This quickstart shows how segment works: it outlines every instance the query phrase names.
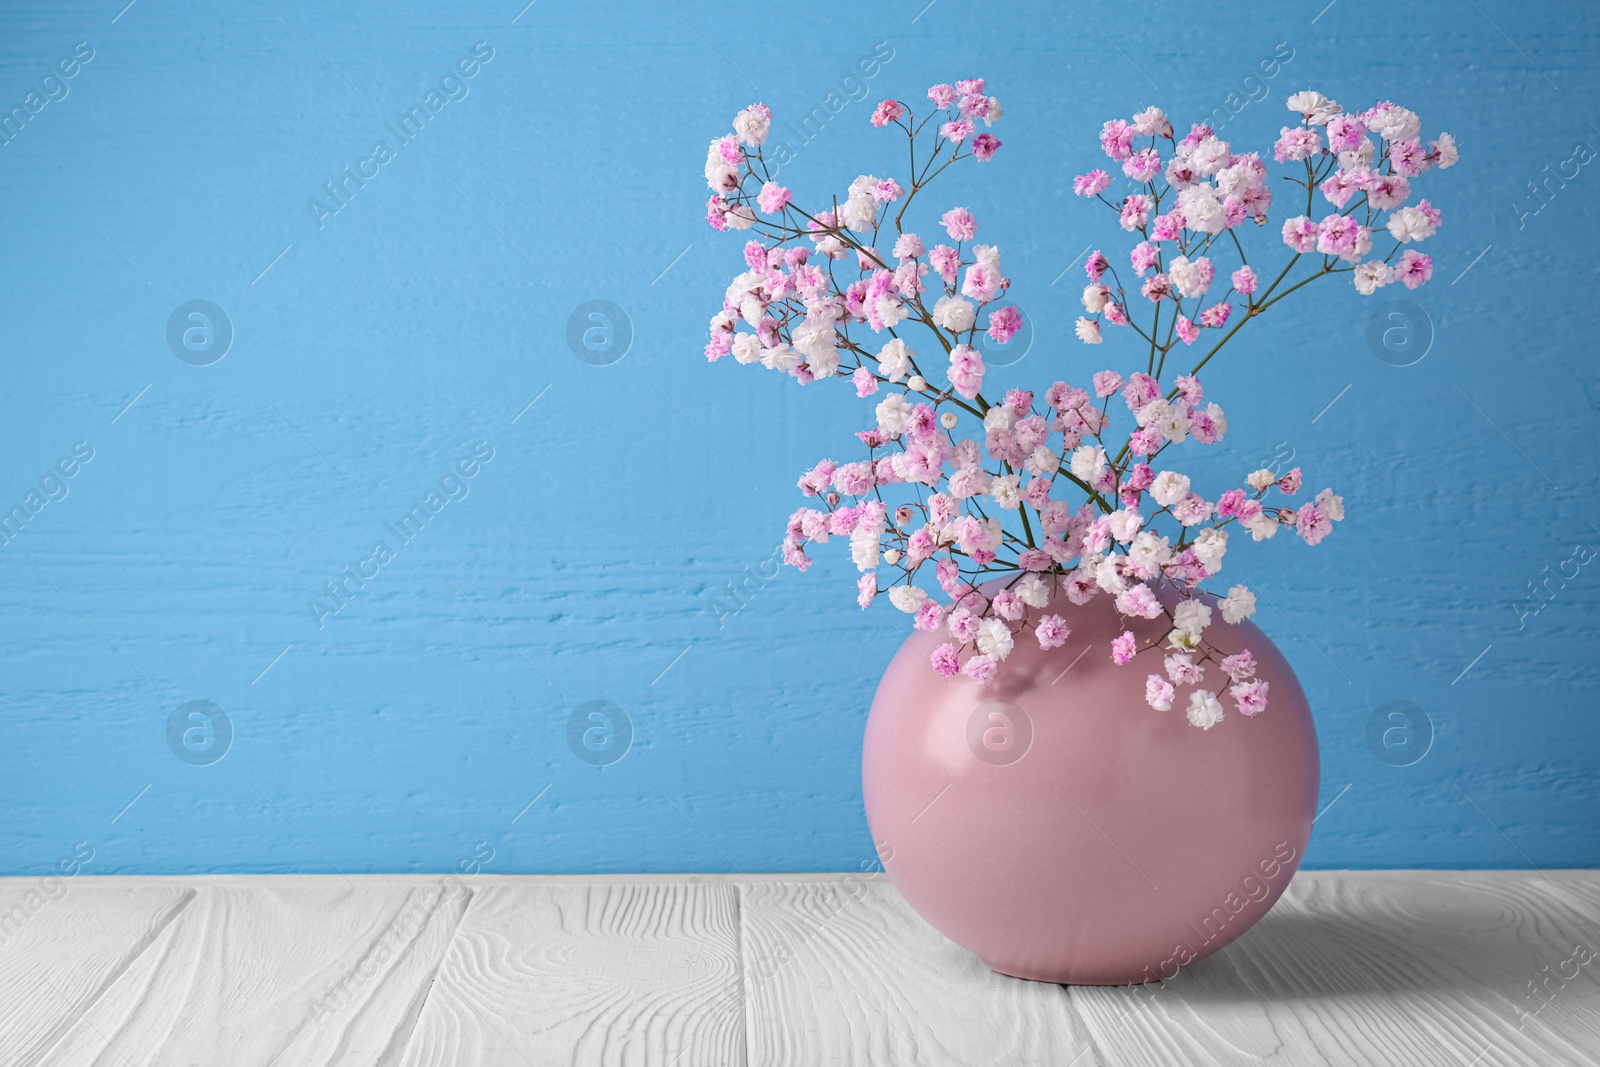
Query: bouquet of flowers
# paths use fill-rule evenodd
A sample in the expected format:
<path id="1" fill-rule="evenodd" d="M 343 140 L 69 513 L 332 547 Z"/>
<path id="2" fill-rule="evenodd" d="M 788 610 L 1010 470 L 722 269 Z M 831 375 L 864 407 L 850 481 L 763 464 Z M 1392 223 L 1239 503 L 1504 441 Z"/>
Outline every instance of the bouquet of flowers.
<path id="1" fill-rule="evenodd" d="M 1304 195 L 1304 213 L 1272 226 L 1268 163 L 1256 153 L 1239 153 L 1203 124 L 1179 138 L 1159 108 L 1104 123 L 1100 147 L 1124 175 L 1117 193 L 1105 168 L 1075 178 L 1075 193 L 1107 204 L 1135 244 L 1125 253 L 1089 255 L 1077 339 L 1098 346 L 1108 332 L 1124 332 L 1146 358 L 1144 369 L 1100 370 L 1083 386 L 1056 380 L 1042 394 L 1013 388 L 994 401 L 982 393 L 985 367 L 976 334 L 1005 344 L 1023 325 L 996 247 L 976 242 L 979 223 L 965 206 L 943 210 L 931 242 L 907 227 L 910 205 L 952 164 L 992 161 L 1002 144 L 991 131 L 1002 109 L 980 78 L 932 86 L 922 118 L 898 99 L 877 104 L 870 122 L 904 132 L 910 153 L 903 181 L 861 174 L 844 193 L 808 210 L 772 178 L 762 152 L 772 113 L 759 103 L 737 113 L 732 133 L 710 143 L 708 221 L 715 229 L 748 231 L 743 272 L 733 279 L 711 324 L 706 357 L 761 365 L 807 383 L 844 377 L 874 408 L 874 421 L 856 434 L 867 458 L 841 463 L 826 458 L 798 479 L 800 491 L 820 504 L 793 512 L 784 543 L 784 561 L 804 571 L 808 545 L 848 538 L 863 609 L 882 593 L 920 629 L 945 636 L 930 657 L 933 670 L 987 684 L 1027 633 L 1045 650 L 1062 645 L 1071 632 L 1064 616 L 1027 611 L 1109 596 L 1123 617 L 1166 620 L 1165 634 L 1143 648 L 1128 629 L 1108 649 L 1117 665 L 1153 650 L 1163 669 L 1146 677 L 1147 702 L 1169 710 L 1178 686 L 1199 686 L 1211 659 L 1242 716 L 1264 711 L 1268 695 L 1249 651 L 1216 655 L 1204 636 L 1213 623 L 1237 624 L 1255 611 L 1255 597 L 1245 584 L 1205 597 L 1201 586 L 1219 574 L 1231 535 L 1266 541 L 1285 527 L 1314 547 L 1345 517 L 1342 499 L 1327 488 L 1295 507 L 1303 472 L 1256 470 L 1209 500 L 1167 458 L 1174 445 L 1216 443 L 1229 428 L 1223 409 L 1206 399 L 1199 372 L 1245 324 L 1317 279 L 1346 274 L 1366 296 L 1395 281 L 1414 290 L 1432 275 L 1432 260 L 1413 247 L 1437 232 L 1441 213 L 1424 199 L 1410 205 L 1412 179 L 1458 159 L 1448 133 L 1423 146 L 1417 115 L 1388 101 L 1353 114 L 1317 92 L 1298 92 L 1286 102 L 1299 121 L 1283 128 L 1271 156 Z M 1193 689 L 1188 720 L 1207 730 L 1224 715 L 1219 691 Z M 1189 367 L 1167 379 L 1168 355 Z M 1375 237 L 1393 246 L 1379 256 Z"/>

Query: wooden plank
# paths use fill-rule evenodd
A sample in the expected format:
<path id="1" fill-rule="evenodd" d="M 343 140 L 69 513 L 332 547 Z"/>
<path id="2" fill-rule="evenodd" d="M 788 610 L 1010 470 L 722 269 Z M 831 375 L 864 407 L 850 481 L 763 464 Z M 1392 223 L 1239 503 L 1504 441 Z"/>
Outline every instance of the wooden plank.
<path id="1" fill-rule="evenodd" d="M 580 882 L 495 880 L 479 891 L 459 930 L 398 1062 L 407 1065 L 497 1065 L 637 1064 L 719 1067 L 745 1063 L 743 1010 L 740 990 L 738 897 L 734 886 L 701 881 Z"/>
<path id="2" fill-rule="evenodd" d="M 1164 986 L 1072 989 L 999 977 L 921 922 L 884 879 L 847 876 L 478 877 L 465 883 L 422 877 L 82 878 L 40 900 L 34 878 L 0 881 L 0 1064 L 370 1064 L 523 1065 L 570 1064 L 1029 1064 L 1075 1067 L 1137 1065 L 1534 1065 L 1593 1064 L 1600 1045 L 1600 872 L 1302 872 L 1266 921 L 1218 955 L 1190 966 Z"/>
<path id="3" fill-rule="evenodd" d="M 91 879 L 80 876 L 75 878 L 0 878 L 0 1016 L 0 1064 L 35 1064 L 81 1021 L 81 1011 L 92 1007 L 136 962 L 193 901 L 196 890 L 176 884 L 151 885 L 132 879 Z"/>
<path id="4" fill-rule="evenodd" d="M 741 888 L 744 918 L 744 976 L 752 1067 L 839 1065 L 912 1065 L 967 1067 L 1021 1064 L 1086 1067 L 1097 1063 L 1086 1028 L 1064 987 L 1001 977 L 920 920 L 883 877 L 823 876 L 805 880 L 753 882 Z"/>
<path id="5" fill-rule="evenodd" d="M 1216 956 L 1193 964 L 1170 982 L 1141 988 L 1074 988 L 1073 996 L 1110 1064 L 1269 1065 L 1325 1064 L 1358 1067 L 1593 1065 L 1600 1053 L 1600 873 L 1564 872 L 1547 876 L 1515 872 L 1301 872 L 1277 907 L 1254 929 Z"/>
<path id="6" fill-rule="evenodd" d="M 45 1064 L 159 1065 L 204 1063 L 310 1065 L 377 1062 L 409 1026 L 471 895 L 460 881 L 394 883 L 333 878 L 193 879 L 193 900 L 38 1062 Z"/>

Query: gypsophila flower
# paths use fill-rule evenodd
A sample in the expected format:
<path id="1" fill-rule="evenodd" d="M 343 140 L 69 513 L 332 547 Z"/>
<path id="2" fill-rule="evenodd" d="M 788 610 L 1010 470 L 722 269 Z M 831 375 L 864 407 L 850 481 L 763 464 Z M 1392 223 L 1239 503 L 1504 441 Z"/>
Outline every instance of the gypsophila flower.
<path id="1" fill-rule="evenodd" d="M 1204 730 L 1209 730 L 1223 719 L 1223 707 L 1214 694 L 1205 690 L 1196 690 L 1191 693 L 1190 702 L 1186 712 L 1188 720 L 1191 724 Z"/>
<path id="2" fill-rule="evenodd" d="M 1267 708 L 1269 684 L 1263 680 L 1252 680 L 1233 685 L 1228 691 L 1235 701 L 1237 710 L 1246 717 L 1254 716 Z"/>
<path id="3" fill-rule="evenodd" d="M 1231 624 L 1236 624 L 1254 614 L 1256 607 L 1255 595 L 1245 585 L 1234 585 L 1229 591 L 1229 595 L 1220 604 L 1221 612 L 1224 622 Z"/>
<path id="4" fill-rule="evenodd" d="M 705 358 L 774 370 L 804 385 L 842 379 L 871 406 L 854 430 L 863 453 L 846 462 L 820 461 L 797 480 L 809 504 L 790 516 L 781 550 L 783 562 L 805 571 L 812 545 L 847 539 L 863 609 L 883 593 L 935 642 L 929 666 L 941 676 L 990 685 L 1027 632 L 1046 655 L 1066 645 L 1072 611 L 1105 596 L 1144 636 L 1125 630 L 1110 643 L 1113 663 L 1128 664 L 1145 648 L 1163 657 L 1163 672 L 1146 677 L 1146 701 L 1162 711 L 1186 700 L 1189 722 L 1208 730 L 1223 718 L 1220 694 L 1196 689 L 1213 663 L 1242 717 L 1266 707 L 1267 688 L 1248 649 L 1224 656 L 1210 642 L 1255 613 L 1255 596 L 1242 584 L 1218 599 L 1205 585 L 1224 569 L 1231 535 L 1264 541 L 1286 526 L 1310 546 L 1325 540 L 1345 515 L 1344 501 L 1329 488 L 1291 508 L 1302 472 L 1241 471 L 1215 487 L 1192 478 L 1182 450 L 1222 442 L 1230 421 L 1198 376 L 1220 348 L 1290 291 L 1339 273 L 1364 297 L 1396 283 L 1415 289 L 1431 280 L 1435 262 L 1418 247 L 1440 232 L 1440 210 L 1415 194 L 1432 169 L 1455 165 L 1460 151 L 1449 133 L 1428 138 L 1417 114 L 1391 101 L 1352 111 L 1309 89 L 1287 100 L 1294 121 L 1266 146 L 1232 145 L 1203 123 L 1177 138 L 1166 112 L 1155 106 L 1102 125 L 1099 148 L 1111 163 L 1073 178 L 1073 193 L 1110 209 L 1107 231 L 1128 243 L 1088 255 L 1074 334 L 1087 345 L 1134 342 L 1135 368 L 1084 370 L 1078 379 L 1014 388 L 1011 368 L 986 366 L 984 347 L 1015 343 L 1028 322 L 995 246 L 976 243 L 977 219 L 965 206 L 911 216 L 930 201 L 916 196 L 951 164 L 995 159 L 1002 108 L 982 79 L 959 79 L 930 87 L 924 104 L 885 98 L 871 112 L 872 127 L 910 142 L 916 173 L 856 174 L 847 186 L 800 198 L 775 180 L 772 112 L 753 103 L 707 148 L 705 218 L 718 231 L 745 231 L 741 259 L 710 322 Z M 1271 209 L 1287 180 L 1292 217 Z M 941 233 L 931 247 L 917 233 Z"/>
<path id="5" fill-rule="evenodd" d="M 981 654 L 972 657 L 962 664 L 961 672 L 978 684 L 985 685 L 993 681 L 997 672 L 997 665 L 996 660 L 992 655 Z"/>
<path id="6" fill-rule="evenodd" d="M 1146 683 L 1146 701 L 1153 709 L 1161 711 L 1170 710 L 1175 693 L 1175 687 L 1168 681 L 1159 675 L 1153 674 L 1147 676 Z"/>
<path id="7" fill-rule="evenodd" d="M 1256 667 L 1252 654 L 1247 648 L 1239 653 L 1223 658 L 1220 665 L 1222 670 L 1235 682 L 1241 682 L 1254 677 Z"/>

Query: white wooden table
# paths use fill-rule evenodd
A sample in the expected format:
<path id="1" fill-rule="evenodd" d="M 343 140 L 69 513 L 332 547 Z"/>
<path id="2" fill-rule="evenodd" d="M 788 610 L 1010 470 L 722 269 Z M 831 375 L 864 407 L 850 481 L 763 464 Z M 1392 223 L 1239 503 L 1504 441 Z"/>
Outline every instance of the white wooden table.
<path id="1" fill-rule="evenodd" d="M 257 1065 L 744 1065 L 1229 1065 L 1596 1065 L 1600 1055 L 1600 872 L 1301 872 L 1271 915 L 1237 943 L 1162 986 L 1073 989 L 998 977 L 923 923 L 880 876 L 353 877 L 275 877 L 0 879 L 0 1064 L 250 1067 Z"/>

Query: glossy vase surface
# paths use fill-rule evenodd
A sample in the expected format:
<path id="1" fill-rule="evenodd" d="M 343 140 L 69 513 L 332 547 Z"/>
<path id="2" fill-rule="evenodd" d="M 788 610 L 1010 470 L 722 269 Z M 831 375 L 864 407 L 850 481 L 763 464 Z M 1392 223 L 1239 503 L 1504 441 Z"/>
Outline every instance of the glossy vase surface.
<path id="1" fill-rule="evenodd" d="M 1165 624 L 1119 617 L 1108 596 L 1078 607 L 1061 598 L 1039 613 L 1061 613 L 1073 629 L 1065 646 L 1042 652 L 1031 632 L 1021 636 L 989 686 L 935 674 L 927 658 L 942 636 L 914 632 L 890 664 L 877 690 L 864 735 L 863 784 L 867 817 L 885 869 L 904 898 L 925 920 L 999 972 L 1028 979 L 1075 984 L 1123 984 L 1163 979 L 1237 938 L 1272 907 L 1298 866 L 1311 831 L 1320 780 L 1315 729 L 1303 691 L 1283 655 L 1252 622 L 1213 622 L 1205 636 L 1225 656 L 1248 646 L 1269 689 L 1269 706 L 1253 718 L 1238 714 L 1216 661 L 1207 663 L 1200 686 L 1180 687 L 1170 711 L 1155 711 L 1145 701 L 1145 678 L 1163 670 L 1161 651 L 1149 650 L 1122 667 L 1111 662 L 1111 640 L 1130 627 L 1143 645 L 1163 637 Z M 1208 731 L 1190 725 L 1184 710 L 1195 687 L 1221 694 L 1226 715 Z"/>

